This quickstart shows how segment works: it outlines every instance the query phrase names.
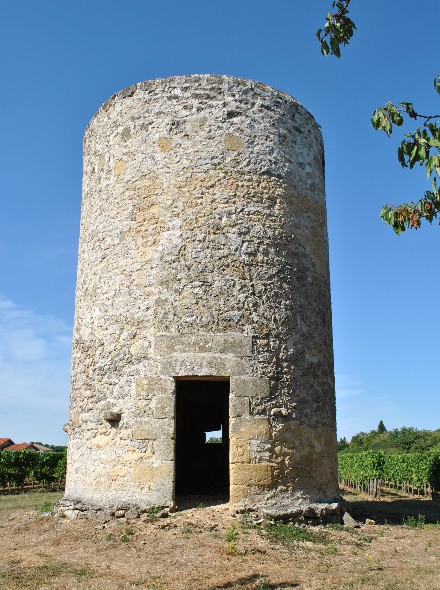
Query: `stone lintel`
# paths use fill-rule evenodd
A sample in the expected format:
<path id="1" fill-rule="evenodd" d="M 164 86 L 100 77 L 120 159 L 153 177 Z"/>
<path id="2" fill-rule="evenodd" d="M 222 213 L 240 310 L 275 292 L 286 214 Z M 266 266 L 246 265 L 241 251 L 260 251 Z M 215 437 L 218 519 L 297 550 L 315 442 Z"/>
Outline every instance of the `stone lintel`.
<path id="1" fill-rule="evenodd" d="M 154 352 L 160 356 L 164 356 L 178 354 L 199 354 L 210 353 L 225 354 L 240 357 L 247 357 L 252 355 L 252 336 L 236 333 L 206 334 L 166 334 L 164 333 L 155 335 L 154 344 Z"/>
<path id="2" fill-rule="evenodd" d="M 233 376 L 246 374 L 248 368 L 247 363 L 243 360 L 235 357 L 216 354 L 186 354 L 165 356 L 160 359 L 160 366 L 159 370 L 161 375 L 170 376 Z"/>
<path id="3" fill-rule="evenodd" d="M 268 378 L 264 378 L 249 376 L 233 376 L 230 381 L 230 390 L 231 396 L 240 397 L 242 396 L 247 397 L 259 397 L 261 398 L 269 396 L 270 392 L 270 382 Z"/>

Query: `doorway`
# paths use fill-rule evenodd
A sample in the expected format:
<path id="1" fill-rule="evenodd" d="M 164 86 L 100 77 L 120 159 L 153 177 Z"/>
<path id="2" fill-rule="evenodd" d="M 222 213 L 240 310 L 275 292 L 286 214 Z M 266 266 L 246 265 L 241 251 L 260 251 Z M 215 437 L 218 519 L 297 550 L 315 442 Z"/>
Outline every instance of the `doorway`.
<path id="1" fill-rule="evenodd" d="M 176 497 L 199 496 L 223 497 L 223 501 L 229 501 L 229 380 L 179 380 L 176 383 L 176 478 L 175 489 Z"/>

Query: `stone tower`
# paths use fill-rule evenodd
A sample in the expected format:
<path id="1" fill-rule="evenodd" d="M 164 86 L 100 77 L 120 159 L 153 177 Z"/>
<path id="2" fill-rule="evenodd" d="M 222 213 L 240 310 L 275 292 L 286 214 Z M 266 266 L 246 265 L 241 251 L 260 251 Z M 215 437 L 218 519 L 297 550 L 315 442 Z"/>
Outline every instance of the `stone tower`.
<path id="1" fill-rule="evenodd" d="M 306 521 L 335 519 L 338 511 L 335 411 L 329 274 L 324 187 L 324 157 L 321 133 L 312 115 L 292 97 L 260 83 L 226 76 L 196 75 L 146 81 L 120 91 L 103 104 L 86 129 L 84 144 L 84 178 L 74 334 L 67 487 L 61 509 L 73 516 L 81 510 L 142 511 L 154 506 L 173 507 L 181 495 L 224 493 L 234 507 L 265 515 Z M 205 444 L 205 433 L 222 429 L 221 444 Z"/>

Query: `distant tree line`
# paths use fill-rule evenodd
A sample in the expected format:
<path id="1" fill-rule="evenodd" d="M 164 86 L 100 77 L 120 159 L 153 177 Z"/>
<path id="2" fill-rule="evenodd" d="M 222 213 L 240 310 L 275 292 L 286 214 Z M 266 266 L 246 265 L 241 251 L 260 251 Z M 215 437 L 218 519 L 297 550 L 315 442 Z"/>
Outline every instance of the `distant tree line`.
<path id="1" fill-rule="evenodd" d="M 344 437 L 338 441 L 338 451 L 344 453 L 358 453 L 368 451 L 382 451 L 387 454 L 418 453 L 422 453 L 432 451 L 440 452 L 440 429 L 434 430 L 419 430 L 413 427 L 406 427 L 396 428 L 388 431 L 381 419 L 377 428 L 368 432 L 360 432 L 353 436 L 350 442 Z"/>

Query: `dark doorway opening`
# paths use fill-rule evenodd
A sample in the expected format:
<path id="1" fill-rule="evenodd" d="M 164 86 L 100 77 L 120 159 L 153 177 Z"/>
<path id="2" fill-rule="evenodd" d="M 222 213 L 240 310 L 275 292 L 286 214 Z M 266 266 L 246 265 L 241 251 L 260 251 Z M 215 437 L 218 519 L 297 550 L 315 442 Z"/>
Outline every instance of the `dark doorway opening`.
<path id="1" fill-rule="evenodd" d="M 176 480 L 175 485 L 176 499 L 191 496 L 203 496 L 200 503 L 208 502 L 229 500 L 229 381 L 197 380 L 176 380 Z M 213 433 L 217 433 L 214 442 L 208 442 Z"/>

